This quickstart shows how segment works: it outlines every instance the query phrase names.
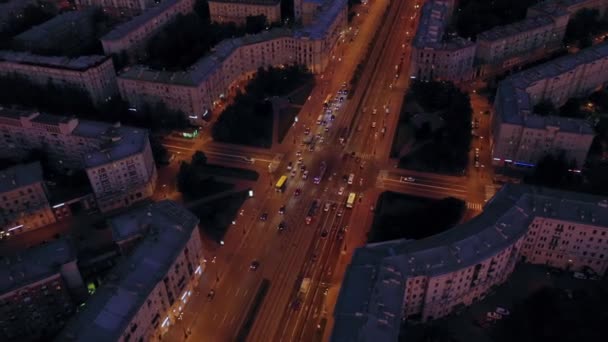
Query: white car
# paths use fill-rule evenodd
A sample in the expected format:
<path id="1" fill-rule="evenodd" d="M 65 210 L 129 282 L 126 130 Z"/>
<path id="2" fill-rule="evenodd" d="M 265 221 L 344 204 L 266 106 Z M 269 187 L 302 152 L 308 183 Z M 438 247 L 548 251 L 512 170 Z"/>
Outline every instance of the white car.
<path id="1" fill-rule="evenodd" d="M 415 182 L 415 178 L 411 177 L 401 177 L 401 182 Z"/>
<path id="2" fill-rule="evenodd" d="M 371 127 L 374 128 L 376 127 L 376 122 L 374 122 L 376 121 L 372 122 Z"/>
<path id="3" fill-rule="evenodd" d="M 497 313 L 503 316 L 506 316 L 510 315 L 510 311 L 508 309 L 501 307 L 497 307 L 495 311 Z"/>
<path id="4" fill-rule="evenodd" d="M 344 187 L 340 187 L 338 193 L 339 196 L 342 196 L 344 193 L 345 188 Z"/>
<path id="5" fill-rule="evenodd" d="M 377 109 L 375 108 L 373 108 L 373 113 L 372 111 L 373 115 L 375 115 L 377 114 Z"/>
<path id="6" fill-rule="evenodd" d="M 324 209 L 325 212 L 328 212 L 331 206 L 331 205 L 330 203 L 326 203 Z"/>
<path id="7" fill-rule="evenodd" d="M 579 279 L 586 280 L 587 278 L 587 277 L 584 273 L 578 272 L 574 272 L 573 275 L 574 278 Z"/>
<path id="8" fill-rule="evenodd" d="M 303 172 L 302 179 L 306 180 L 308 177 L 308 172 L 310 171 L 306 170 Z"/>

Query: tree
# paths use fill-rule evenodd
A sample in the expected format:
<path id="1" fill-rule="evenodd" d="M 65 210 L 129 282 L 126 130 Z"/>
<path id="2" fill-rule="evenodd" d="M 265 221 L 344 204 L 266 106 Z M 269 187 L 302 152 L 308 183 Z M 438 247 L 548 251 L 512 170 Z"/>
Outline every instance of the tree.
<path id="1" fill-rule="evenodd" d="M 245 30 L 247 34 L 253 34 L 258 33 L 264 30 L 268 25 L 267 19 L 265 15 L 261 14 L 263 15 L 251 16 L 247 16 L 246 19 Z"/>
<path id="2" fill-rule="evenodd" d="M 606 18 L 601 18 L 598 10 L 594 9 L 584 8 L 575 13 L 569 20 L 564 38 L 564 43 L 568 44 L 577 42 L 580 49 L 591 45 L 593 36 L 598 34 L 606 29 L 608 25 Z"/>
<path id="3" fill-rule="evenodd" d="M 205 166 L 207 163 L 207 158 L 203 151 L 196 151 L 193 155 L 191 161 L 193 166 Z"/>
<path id="4" fill-rule="evenodd" d="M 550 100 L 546 99 L 545 99 L 535 105 L 533 109 L 533 112 L 539 115 L 544 116 L 548 116 L 555 115 L 557 114 L 557 110 L 556 108 Z"/>
<path id="5" fill-rule="evenodd" d="M 572 181 L 572 173 L 568 171 L 576 168 L 576 162 L 567 160 L 564 151 L 556 154 L 548 153 L 540 159 L 536 165 L 531 177 L 526 178 L 527 182 L 542 186 L 555 187 L 563 187 L 569 185 Z"/>

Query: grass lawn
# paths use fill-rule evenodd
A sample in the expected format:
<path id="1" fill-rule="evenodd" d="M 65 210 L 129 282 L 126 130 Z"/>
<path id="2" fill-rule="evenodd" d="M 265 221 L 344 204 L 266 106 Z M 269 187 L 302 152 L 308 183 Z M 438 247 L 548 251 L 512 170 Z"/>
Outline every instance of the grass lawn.
<path id="1" fill-rule="evenodd" d="M 200 220 L 200 227 L 209 237 L 217 241 L 222 240 L 227 230 L 231 225 L 232 221 L 237 216 L 237 212 L 247 198 L 248 196 L 246 191 L 242 191 L 218 199 L 211 202 L 204 203 L 190 209 Z"/>

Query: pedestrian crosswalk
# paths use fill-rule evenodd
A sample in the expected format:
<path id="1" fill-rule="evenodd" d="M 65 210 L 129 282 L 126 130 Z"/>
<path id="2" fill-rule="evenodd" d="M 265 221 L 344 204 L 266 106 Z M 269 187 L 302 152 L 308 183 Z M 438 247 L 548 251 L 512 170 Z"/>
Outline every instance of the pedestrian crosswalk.
<path id="1" fill-rule="evenodd" d="M 481 211 L 483 206 L 482 205 L 481 203 L 475 203 L 467 202 L 467 207 L 468 209 L 477 210 Z"/>

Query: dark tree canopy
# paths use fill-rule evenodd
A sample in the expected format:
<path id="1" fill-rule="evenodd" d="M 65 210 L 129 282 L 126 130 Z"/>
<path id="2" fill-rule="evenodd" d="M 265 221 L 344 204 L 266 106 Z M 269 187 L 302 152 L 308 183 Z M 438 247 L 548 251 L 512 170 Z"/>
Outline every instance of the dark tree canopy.
<path id="1" fill-rule="evenodd" d="M 600 17 L 600 12 L 596 9 L 588 9 L 584 8 L 576 12 L 574 16 L 570 18 L 563 41 L 567 44 L 574 43 L 578 43 L 579 48 L 584 48 L 592 45 L 592 41 L 594 36 L 604 31 L 608 28 L 608 20 Z"/>

